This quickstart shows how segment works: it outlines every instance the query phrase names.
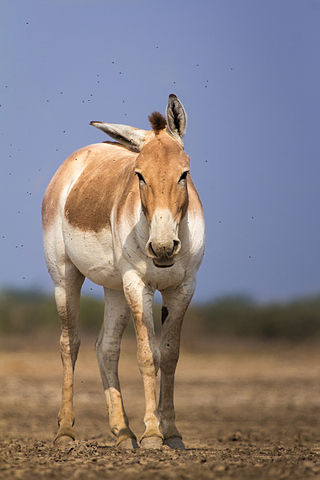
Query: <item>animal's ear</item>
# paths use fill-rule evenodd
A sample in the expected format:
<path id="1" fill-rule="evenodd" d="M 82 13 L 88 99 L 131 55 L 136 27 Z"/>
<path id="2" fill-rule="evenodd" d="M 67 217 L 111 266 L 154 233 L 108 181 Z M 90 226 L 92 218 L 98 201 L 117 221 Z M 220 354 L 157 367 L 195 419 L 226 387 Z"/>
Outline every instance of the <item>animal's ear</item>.
<path id="1" fill-rule="evenodd" d="M 167 127 L 167 131 L 172 135 L 183 143 L 183 137 L 185 133 L 187 124 L 187 116 L 184 108 L 182 104 L 178 98 L 174 94 L 170 94 L 166 110 Z"/>
<path id="2" fill-rule="evenodd" d="M 121 144 L 135 151 L 140 152 L 141 149 L 146 137 L 146 131 L 144 130 L 135 128 L 130 126 L 118 124 L 112 124 L 95 121 L 91 121 L 89 124 L 103 131 Z"/>

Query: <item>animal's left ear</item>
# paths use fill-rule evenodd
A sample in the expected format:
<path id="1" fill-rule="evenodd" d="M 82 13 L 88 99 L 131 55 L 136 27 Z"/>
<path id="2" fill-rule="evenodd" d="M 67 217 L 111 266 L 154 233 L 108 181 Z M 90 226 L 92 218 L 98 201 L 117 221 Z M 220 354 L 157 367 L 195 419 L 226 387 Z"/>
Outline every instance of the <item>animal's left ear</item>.
<path id="1" fill-rule="evenodd" d="M 167 127 L 167 131 L 172 135 L 183 143 L 183 137 L 186 131 L 187 121 L 187 116 L 184 108 L 182 104 L 178 98 L 174 94 L 170 94 L 166 110 Z"/>

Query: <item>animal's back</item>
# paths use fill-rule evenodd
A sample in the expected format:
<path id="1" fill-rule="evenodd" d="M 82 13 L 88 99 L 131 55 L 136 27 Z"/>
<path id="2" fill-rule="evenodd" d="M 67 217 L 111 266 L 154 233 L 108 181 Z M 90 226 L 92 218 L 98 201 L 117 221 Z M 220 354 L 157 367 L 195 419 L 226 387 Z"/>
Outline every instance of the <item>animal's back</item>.
<path id="1" fill-rule="evenodd" d="M 43 236 L 45 257 L 49 272 L 55 283 L 58 283 L 63 276 L 64 263 L 69 259 L 83 275 L 98 284 L 115 288 L 121 288 L 121 278 L 114 262 L 112 247 L 112 237 L 110 227 L 110 215 L 117 192 L 122 194 L 123 189 L 115 188 L 121 181 L 125 185 L 128 178 L 134 175 L 133 171 L 134 161 L 137 154 L 117 144 L 108 143 L 90 145 L 75 152 L 67 158 L 57 171 L 49 184 L 44 197 L 42 207 Z M 99 230 L 103 230 L 103 240 L 99 238 Z"/>
<path id="2" fill-rule="evenodd" d="M 44 231 L 51 227 L 57 218 L 66 214 L 68 221 L 76 226 L 83 223 L 84 228 L 96 230 L 98 224 L 100 228 L 104 209 L 108 209 L 112 199 L 115 184 L 119 184 L 120 177 L 124 176 L 133 169 L 134 161 L 137 154 L 120 145 L 109 142 L 94 144 L 81 148 L 68 157 L 55 173 L 46 190 L 42 205 L 42 219 Z"/>

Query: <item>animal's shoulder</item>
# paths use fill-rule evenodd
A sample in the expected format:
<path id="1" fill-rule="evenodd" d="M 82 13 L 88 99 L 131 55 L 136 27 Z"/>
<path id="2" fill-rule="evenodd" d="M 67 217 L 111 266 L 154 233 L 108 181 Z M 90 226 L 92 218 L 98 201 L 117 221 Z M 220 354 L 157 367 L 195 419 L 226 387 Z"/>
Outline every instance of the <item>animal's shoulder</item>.
<path id="1" fill-rule="evenodd" d="M 129 185 L 134 180 L 134 167 L 136 154 L 125 149 L 108 143 L 103 145 L 103 147 L 94 145 L 87 147 L 90 152 L 86 161 L 86 165 L 82 172 L 73 186 L 67 198 L 64 210 L 65 216 L 70 224 L 84 231 L 88 230 L 97 232 L 110 225 L 110 218 L 112 209 L 116 202 L 118 202 L 128 193 Z"/>

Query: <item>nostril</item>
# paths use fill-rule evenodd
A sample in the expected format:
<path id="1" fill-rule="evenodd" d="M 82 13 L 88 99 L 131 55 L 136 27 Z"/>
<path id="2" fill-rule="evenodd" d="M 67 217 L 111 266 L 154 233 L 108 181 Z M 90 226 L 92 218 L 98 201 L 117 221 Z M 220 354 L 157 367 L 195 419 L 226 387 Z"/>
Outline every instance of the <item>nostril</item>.
<path id="1" fill-rule="evenodd" d="M 173 243 L 174 244 L 173 249 L 173 254 L 177 253 L 180 249 L 181 245 L 181 242 L 178 240 L 174 240 Z"/>
<path id="2" fill-rule="evenodd" d="M 160 259 L 171 258 L 180 251 L 181 245 L 181 243 L 179 239 L 175 240 L 173 240 L 168 244 L 160 245 L 156 242 L 154 245 L 150 240 L 148 243 L 146 247 L 146 252 L 149 257 L 155 259 Z"/>
<path id="3" fill-rule="evenodd" d="M 151 254 L 152 255 L 155 257 L 157 257 L 157 255 L 154 250 L 152 246 L 152 244 L 153 243 L 149 242 L 148 247 L 149 251 Z"/>

